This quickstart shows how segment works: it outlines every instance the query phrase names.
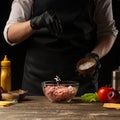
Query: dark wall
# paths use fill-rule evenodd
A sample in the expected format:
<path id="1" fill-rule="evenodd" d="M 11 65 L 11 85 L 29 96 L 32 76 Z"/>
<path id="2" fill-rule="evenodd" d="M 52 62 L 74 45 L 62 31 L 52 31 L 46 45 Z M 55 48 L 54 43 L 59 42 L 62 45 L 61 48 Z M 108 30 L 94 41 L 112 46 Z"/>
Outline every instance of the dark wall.
<path id="1" fill-rule="evenodd" d="M 3 30 L 6 22 L 9 16 L 9 13 L 11 8 L 11 4 L 12 0 L 3 0 L 2 3 L 1 5 L 0 3 L 0 60 L 2 60 L 5 54 L 7 54 L 9 59 L 11 60 L 12 64 L 12 89 L 17 89 L 21 87 L 21 83 L 22 79 L 23 69 L 25 53 L 25 46 L 27 46 L 23 43 L 19 45 L 12 47 L 7 44 L 4 39 L 3 34 Z M 111 78 L 112 72 L 113 70 L 117 69 L 117 68 L 120 64 L 120 36 L 119 34 L 114 45 L 112 49 L 109 54 L 102 59 L 100 61 L 102 65 L 101 69 L 100 70 L 99 82 L 99 86 L 103 86 L 107 84 L 111 84 L 112 76 Z M 120 27 L 120 0 L 113 0 L 113 9 L 114 17 L 116 21 L 116 25 L 119 31 Z"/>

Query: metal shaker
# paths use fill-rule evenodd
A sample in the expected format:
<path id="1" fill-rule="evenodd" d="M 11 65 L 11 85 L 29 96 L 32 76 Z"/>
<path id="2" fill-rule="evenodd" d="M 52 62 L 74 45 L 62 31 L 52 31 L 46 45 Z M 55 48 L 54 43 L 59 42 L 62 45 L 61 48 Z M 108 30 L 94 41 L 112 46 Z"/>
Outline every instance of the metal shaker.
<path id="1" fill-rule="evenodd" d="M 112 86 L 114 89 L 119 91 L 120 93 L 120 67 L 119 65 L 118 69 L 113 71 L 112 74 Z"/>

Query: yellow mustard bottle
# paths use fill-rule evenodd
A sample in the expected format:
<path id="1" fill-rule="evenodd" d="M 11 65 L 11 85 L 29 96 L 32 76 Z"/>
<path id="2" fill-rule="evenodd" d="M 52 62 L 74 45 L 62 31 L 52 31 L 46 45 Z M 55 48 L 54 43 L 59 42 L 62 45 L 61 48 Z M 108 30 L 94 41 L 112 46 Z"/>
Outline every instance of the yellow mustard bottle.
<path id="1" fill-rule="evenodd" d="M 5 55 L 3 60 L 1 62 L 1 86 L 5 92 L 11 91 L 11 62 L 12 61 L 8 60 L 7 55 Z"/>

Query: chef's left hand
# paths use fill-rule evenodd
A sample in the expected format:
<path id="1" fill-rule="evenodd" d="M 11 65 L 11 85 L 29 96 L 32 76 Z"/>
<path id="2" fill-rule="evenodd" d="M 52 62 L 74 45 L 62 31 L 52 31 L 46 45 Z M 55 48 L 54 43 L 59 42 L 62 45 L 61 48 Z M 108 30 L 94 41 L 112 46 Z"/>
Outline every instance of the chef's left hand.
<path id="1" fill-rule="evenodd" d="M 80 59 L 77 64 L 77 71 L 79 72 L 80 76 L 88 76 L 93 77 L 99 70 L 101 66 L 100 62 L 99 61 L 99 56 L 97 54 L 93 53 L 87 53 L 84 58 Z M 91 63 L 92 61 L 93 65 Z M 89 69 L 88 67 L 89 65 Z"/>
<path id="2" fill-rule="evenodd" d="M 86 57 L 90 57 L 95 59 L 97 64 L 96 65 L 96 71 L 100 69 L 101 67 L 100 61 L 99 60 L 99 56 L 97 54 L 93 53 L 88 53 L 84 56 Z"/>

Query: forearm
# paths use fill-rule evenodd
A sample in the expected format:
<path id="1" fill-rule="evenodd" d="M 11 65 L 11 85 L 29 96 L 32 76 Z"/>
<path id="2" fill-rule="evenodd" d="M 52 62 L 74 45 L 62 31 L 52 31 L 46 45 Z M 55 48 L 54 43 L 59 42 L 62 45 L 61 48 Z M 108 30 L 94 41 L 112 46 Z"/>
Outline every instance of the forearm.
<path id="1" fill-rule="evenodd" d="M 35 31 L 40 29 L 44 27 L 47 28 L 51 35 L 52 35 L 56 36 L 62 32 L 62 28 L 60 20 L 58 19 L 55 12 L 53 11 L 45 11 L 44 13 L 39 16 L 34 17 L 30 20 L 26 22 L 16 23 L 13 24 L 9 27 L 8 32 L 8 37 L 7 37 L 9 42 L 12 43 L 18 43 L 26 39 L 31 36 L 31 33 L 32 35 Z"/>
<path id="2" fill-rule="evenodd" d="M 11 43 L 19 43 L 23 41 L 32 35 L 32 34 L 36 31 L 32 29 L 30 25 L 30 21 L 25 21 L 27 22 L 16 23 L 12 24 L 9 28 L 7 33 L 8 37 L 8 41 Z"/>
<path id="3" fill-rule="evenodd" d="M 105 56 L 111 49 L 115 41 L 115 37 L 113 35 L 109 35 L 107 36 L 101 37 L 98 42 L 96 46 L 91 52 L 94 53 L 98 54 L 99 58 L 101 58 Z"/>

